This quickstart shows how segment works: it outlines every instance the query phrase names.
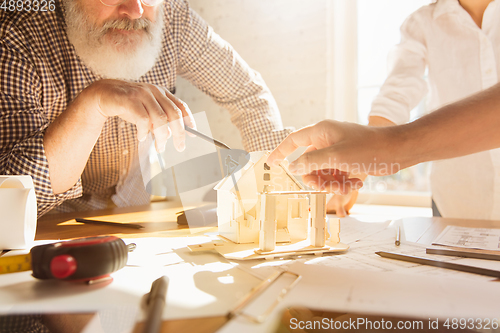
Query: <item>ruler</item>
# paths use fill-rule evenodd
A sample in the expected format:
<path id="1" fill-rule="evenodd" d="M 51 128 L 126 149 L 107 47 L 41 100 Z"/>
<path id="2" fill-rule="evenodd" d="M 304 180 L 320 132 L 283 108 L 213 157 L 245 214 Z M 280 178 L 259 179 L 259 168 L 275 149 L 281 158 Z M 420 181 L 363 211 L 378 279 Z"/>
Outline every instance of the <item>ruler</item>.
<path id="1" fill-rule="evenodd" d="M 24 254 L 26 255 L 6 256 L 0 256 L 0 274 L 4 274 L 17 272 L 24 271 L 28 271 L 32 269 L 31 262 L 31 254 Z"/>

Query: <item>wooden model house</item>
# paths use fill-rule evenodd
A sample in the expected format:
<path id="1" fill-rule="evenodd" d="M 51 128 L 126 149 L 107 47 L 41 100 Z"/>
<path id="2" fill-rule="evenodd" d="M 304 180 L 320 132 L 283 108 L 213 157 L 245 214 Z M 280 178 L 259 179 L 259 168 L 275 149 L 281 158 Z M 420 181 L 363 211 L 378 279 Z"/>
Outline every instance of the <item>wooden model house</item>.
<path id="1" fill-rule="evenodd" d="M 218 206 L 217 210 L 219 235 L 237 244 L 259 244 L 259 251 L 263 253 L 272 252 L 275 248 L 276 243 L 292 243 L 299 242 L 309 239 L 309 247 L 320 248 L 324 247 L 327 236 L 326 225 L 326 192 L 307 191 L 288 170 L 288 161 L 283 161 L 278 167 L 270 166 L 265 163 L 270 153 L 266 152 L 251 152 L 248 160 L 237 162 L 228 157 L 225 162 L 227 167 L 227 175 L 216 185 Z M 338 243 L 338 231 L 334 231 L 336 242 Z M 238 168 L 239 163 L 247 163 Z"/>

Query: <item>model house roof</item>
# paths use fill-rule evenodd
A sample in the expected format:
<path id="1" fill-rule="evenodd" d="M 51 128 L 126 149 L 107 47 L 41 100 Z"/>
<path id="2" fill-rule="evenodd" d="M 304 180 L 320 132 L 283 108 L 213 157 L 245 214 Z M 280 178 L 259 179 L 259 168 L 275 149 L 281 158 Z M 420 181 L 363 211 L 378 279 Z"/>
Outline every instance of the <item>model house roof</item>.
<path id="1" fill-rule="evenodd" d="M 257 152 L 250 152 L 247 156 L 247 163 L 243 167 L 237 168 L 237 170 L 225 176 L 214 188 L 216 190 L 230 190 L 234 188 L 241 178 L 248 174 L 253 172 L 253 168 L 257 165 L 265 163 L 265 159 L 270 155 L 270 151 L 259 151 Z M 304 190 L 304 187 L 298 181 L 288 170 L 287 165 L 287 161 L 283 161 L 279 166 L 285 173 L 298 187 L 300 189 Z"/>

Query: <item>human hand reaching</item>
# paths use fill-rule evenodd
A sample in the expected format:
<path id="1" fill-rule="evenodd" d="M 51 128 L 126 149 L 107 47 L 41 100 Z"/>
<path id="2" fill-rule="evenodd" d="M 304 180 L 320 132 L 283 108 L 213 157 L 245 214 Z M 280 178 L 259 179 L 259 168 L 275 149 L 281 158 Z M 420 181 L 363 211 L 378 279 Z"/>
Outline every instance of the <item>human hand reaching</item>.
<path id="1" fill-rule="evenodd" d="M 287 156 L 300 147 L 308 147 L 301 156 L 290 164 L 289 169 L 292 173 L 303 176 L 305 183 L 319 190 L 325 190 L 342 194 L 346 194 L 361 187 L 363 182 L 358 178 L 350 178 L 350 174 L 386 175 L 396 173 L 402 167 L 397 163 L 393 163 L 394 159 L 393 149 L 395 145 L 391 140 L 391 131 L 395 127 L 375 128 L 351 123 L 326 120 L 313 125 L 309 126 L 292 133 L 272 152 L 267 161 L 268 164 L 278 164 Z"/>

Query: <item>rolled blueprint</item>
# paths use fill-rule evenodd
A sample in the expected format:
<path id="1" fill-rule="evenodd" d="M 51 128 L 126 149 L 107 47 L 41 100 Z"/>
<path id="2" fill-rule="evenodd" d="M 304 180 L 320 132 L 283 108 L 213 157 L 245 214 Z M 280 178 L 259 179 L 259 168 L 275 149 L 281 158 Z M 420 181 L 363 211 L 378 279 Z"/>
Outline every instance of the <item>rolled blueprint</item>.
<path id="1" fill-rule="evenodd" d="M 37 218 L 37 208 L 33 182 L 31 176 L 0 176 L 0 250 L 11 249 L 23 249 L 31 247 L 35 237 Z"/>

